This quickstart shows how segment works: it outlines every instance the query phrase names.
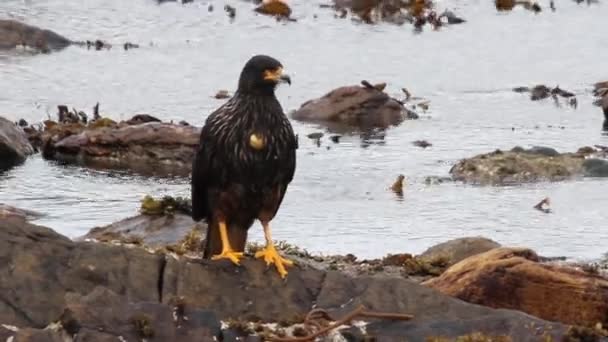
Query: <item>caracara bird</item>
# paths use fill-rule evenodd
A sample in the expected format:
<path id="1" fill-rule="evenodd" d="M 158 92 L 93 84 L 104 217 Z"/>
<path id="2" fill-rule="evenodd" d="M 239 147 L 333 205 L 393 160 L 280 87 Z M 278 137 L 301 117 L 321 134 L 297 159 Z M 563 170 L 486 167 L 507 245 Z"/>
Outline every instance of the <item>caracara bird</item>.
<path id="1" fill-rule="evenodd" d="M 297 139 L 291 125 L 275 95 L 275 89 L 278 84 L 284 82 L 291 84 L 289 76 L 283 73 L 283 65 L 274 58 L 258 54 L 248 61 L 241 72 L 237 91 L 227 102 L 209 115 L 201 132 L 199 146 L 193 162 L 191 185 L 192 197 L 192 217 L 196 222 L 205 219 L 208 224 L 203 259 L 228 259 L 238 266 L 245 250 L 248 230 L 257 218 L 262 224 L 266 241 L 266 247 L 255 254 L 255 258 L 264 258 L 267 265 L 274 264 L 282 279 L 288 274 L 284 266 L 291 266 L 292 262 L 280 256 L 273 243 L 269 223 L 277 213 L 289 184 L 293 179 L 296 166 Z"/>

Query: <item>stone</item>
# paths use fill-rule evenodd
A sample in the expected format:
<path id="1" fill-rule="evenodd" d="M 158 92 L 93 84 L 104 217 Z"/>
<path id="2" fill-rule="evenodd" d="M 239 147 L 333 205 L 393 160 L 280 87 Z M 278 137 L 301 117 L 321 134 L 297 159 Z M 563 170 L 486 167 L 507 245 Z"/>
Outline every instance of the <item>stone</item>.
<path id="1" fill-rule="evenodd" d="M 10 217 L 17 218 L 24 221 L 30 221 L 35 220 L 44 216 L 44 214 L 31 210 L 21 209 L 4 204 L 0 203 L 0 218 L 6 218 Z"/>
<path id="2" fill-rule="evenodd" d="M 433 246 L 429 248 L 419 255 L 420 258 L 429 259 L 446 258 L 448 261 L 448 265 L 453 265 L 471 256 L 486 252 L 492 249 L 500 247 L 501 245 L 494 241 L 483 237 L 465 237 L 455 239 Z"/>
<path id="3" fill-rule="evenodd" d="M 34 151 L 25 134 L 22 129 L 18 127 L 12 122 L 0 116 L 0 171 L 19 164 L 25 161 L 28 156 L 34 153 Z"/>
<path id="4" fill-rule="evenodd" d="M 599 150 L 589 147 L 584 147 L 573 153 L 560 153 L 551 148 L 543 147 L 534 147 L 530 149 L 524 149 L 518 146 L 509 151 L 496 150 L 496 151 L 461 160 L 450 169 L 453 180 L 469 183 L 488 185 L 514 184 L 531 182 L 564 180 L 588 174 L 589 165 L 585 166 L 586 158 L 602 158 L 606 156 L 606 151 Z"/>
<path id="5" fill-rule="evenodd" d="M 52 31 L 43 29 L 13 20 L 0 20 L 0 49 L 13 49 L 19 46 L 26 46 L 44 52 L 48 52 L 51 50 L 57 50 L 65 48 L 71 44 L 70 40 Z"/>
<path id="6" fill-rule="evenodd" d="M 568 267 L 541 263 L 539 257 L 532 250 L 524 248 L 509 248 L 501 247 L 465 259 L 449 268 L 440 276 L 422 283 L 445 294 L 468 302 L 495 308 L 519 310 L 546 320 L 586 326 L 593 326 L 598 323 L 608 326 L 608 280 L 600 275 Z"/>
<path id="7" fill-rule="evenodd" d="M 51 330 L 47 330 L 26 328 L 18 331 L 14 337 L 13 342 L 65 342 L 60 333 Z"/>
<path id="8" fill-rule="evenodd" d="M 87 126 L 78 123 L 50 124 L 37 136 L 33 136 L 29 139 L 40 141 L 43 156 L 48 159 L 94 168 L 126 170 L 145 175 L 158 175 L 162 176 L 171 175 L 185 176 L 190 174 L 192 159 L 199 142 L 200 128 L 192 126 L 153 121 L 137 124 L 140 120 L 117 123 L 110 122 L 106 125 L 103 120 L 92 122 Z"/>
<path id="9" fill-rule="evenodd" d="M 206 231 L 206 224 L 203 222 L 194 222 L 190 216 L 182 213 L 177 213 L 173 215 L 139 215 L 131 217 L 118 221 L 106 226 L 93 228 L 84 236 L 77 238 L 78 241 L 92 239 L 100 241 L 107 241 L 117 240 L 125 242 L 139 243 L 154 249 L 158 249 L 170 245 L 174 245 L 183 241 L 193 230 L 197 232 L 201 240 L 203 239 Z"/>
<path id="10" fill-rule="evenodd" d="M 409 118 L 417 118 L 414 113 L 406 109 L 402 103 L 392 98 L 382 90 L 372 87 L 355 85 L 340 87 L 331 91 L 320 98 L 308 101 L 292 114 L 293 119 L 307 122 L 343 125 L 364 130 L 371 128 L 386 128 L 397 125 Z"/>
<path id="11" fill-rule="evenodd" d="M 411 322 L 394 322 L 383 320 L 360 318 L 368 327 L 368 333 L 382 341 L 410 339 L 423 342 L 431 334 L 452 337 L 481 331 L 491 334 L 506 334 L 518 341 L 532 341 L 530 331 L 541 329 L 557 340 L 566 334 L 567 327 L 559 323 L 546 321 L 512 310 L 498 310 L 464 302 L 404 278 L 379 274 L 372 276 L 352 276 L 339 271 L 316 269 L 302 260 L 292 267 L 287 278 L 282 280 L 273 268 L 247 255 L 238 267 L 227 261 L 202 260 L 198 257 L 180 257 L 173 254 L 151 253 L 140 247 L 112 242 L 75 242 L 44 227 L 12 217 L 0 218 L 0 293 L 0 323 L 17 327 L 23 336 L 44 336 L 52 339 L 56 334 L 72 336 L 77 341 L 109 341 L 120 336 L 127 341 L 146 339 L 150 341 L 195 341 L 220 339 L 222 324 L 231 321 L 246 325 L 253 322 L 277 322 L 288 325 L 302 322 L 303 317 L 314 308 L 325 309 L 336 320 L 361 304 L 369 310 L 414 315 Z M 531 275 L 526 281 L 536 282 Z M 0 333 L 11 334 L 4 329 Z"/>

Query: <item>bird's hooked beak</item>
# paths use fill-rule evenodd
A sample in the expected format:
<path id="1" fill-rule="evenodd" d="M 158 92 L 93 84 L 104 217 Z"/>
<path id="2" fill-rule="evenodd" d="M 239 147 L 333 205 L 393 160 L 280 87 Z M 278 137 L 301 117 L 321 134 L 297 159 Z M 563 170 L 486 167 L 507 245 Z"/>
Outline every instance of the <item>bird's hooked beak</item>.
<path id="1" fill-rule="evenodd" d="M 286 73 L 284 72 L 283 68 L 280 67 L 274 70 L 266 70 L 264 73 L 264 79 L 273 81 L 277 83 L 286 83 L 290 85 L 291 85 L 291 80 L 290 76 Z"/>

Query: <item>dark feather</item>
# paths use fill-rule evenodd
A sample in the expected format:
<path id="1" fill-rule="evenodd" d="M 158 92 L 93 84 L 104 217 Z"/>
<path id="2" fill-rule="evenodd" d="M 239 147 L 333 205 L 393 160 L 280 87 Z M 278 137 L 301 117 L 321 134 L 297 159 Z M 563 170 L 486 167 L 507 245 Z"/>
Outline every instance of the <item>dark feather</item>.
<path id="1" fill-rule="evenodd" d="M 215 111 L 209 115 L 201 132 L 200 143 L 192 168 L 192 201 L 193 211 L 192 218 L 197 221 L 205 219 L 208 225 L 205 253 L 206 258 L 221 251 L 221 246 L 217 225 L 220 218 L 227 221 L 229 239 L 233 249 L 240 252 L 244 249 L 247 236 L 247 231 L 256 219 L 271 220 L 276 214 L 282 202 L 289 183 L 293 180 L 296 167 L 296 157 L 297 141 L 289 121 L 274 94 L 274 86 L 267 88 L 254 80 L 248 79 L 256 75 L 248 75 L 246 67 L 242 73 L 239 88 L 233 97 Z M 255 150 L 250 145 L 250 137 L 252 133 L 260 134 L 266 138 L 265 149 Z"/>

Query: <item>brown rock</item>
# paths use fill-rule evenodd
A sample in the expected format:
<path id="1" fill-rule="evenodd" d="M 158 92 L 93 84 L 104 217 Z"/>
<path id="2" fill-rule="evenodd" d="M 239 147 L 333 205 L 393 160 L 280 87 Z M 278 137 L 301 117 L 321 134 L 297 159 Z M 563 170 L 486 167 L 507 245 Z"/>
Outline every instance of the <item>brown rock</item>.
<path id="1" fill-rule="evenodd" d="M 17 218 L 21 220 L 27 221 L 34 220 L 45 215 L 36 211 L 21 209 L 17 208 L 0 203 L 0 218 Z"/>
<path id="2" fill-rule="evenodd" d="M 60 333 L 50 330 L 46 330 L 26 328 L 18 331 L 14 337 L 13 342 L 65 342 Z"/>
<path id="3" fill-rule="evenodd" d="M 0 20 L 0 49 L 13 49 L 18 46 L 23 45 L 46 52 L 52 50 L 65 48 L 71 44 L 70 40 L 54 32 L 12 20 Z"/>
<path id="4" fill-rule="evenodd" d="M 319 270 L 302 263 L 291 268 L 287 279 L 283 281 L 261 261 L 246 257 L 239 267 L 231 263 L 152 254 L 140 248 L 100 243 L 74 242 L 45 228 L 12 218 L 0 219 L 0 295 L 0 323 L 19 327 L 27 333 L 27 328 L 43 329 L 59 319 L 63 328 L 59 333 L 78 334 L 76 341 L 110 341 L 108 335 L 121 336 L 131 342 L 145 337 L 148 341 L 205 341 L 209 337 L 219 338 L 219 319 L 283 321 L 299 322 L 314 307 L 325 309 L 338 318 L 361 303 L 373 311 L 414 314 L 414 321 L 401 323 L 383 320 L 369 325 L 369 331 L 380 341 L 407 340 L 423 341 L 431 334 L 450 338 L 479 331 L 489 334 L 507 334 L 517 341 L 538 341 L 536 333 L 540 328 L 556 340 L 565 334 L 566 327 L 558 323 L 550 323 L 518 312 L 506 310 L 500 311 L 467 303 L 441 294 L 434 290 L 399 277 L 365 276 L 352 277 L 340 272 Z M 34 334 L 48 334 L 48 331 L 38 331 Z"/>
<path id="5" fill-rule="evenodd" d="M 92 228 L 87 234 L 77 239 L 82 240 L 93 239 L 107 242 L 116 240 L 128 243 L 139 243 L 152 248 L 157 249 L 169 245 L 174 245 L 181 242 L 186 236 L 194 230 L 198 232 L 201 239 L 204 239 L 204 233 L 206 230 L 206 224 L 202 222 L 195 223 L 190 216 L 179 213 L 171 216 L 165 215 L 139 215 L 127 218 L 103 227 Z"/>
<path id="6" fill-rule="evenodd" d="M 140 249 L 126 250 L 122 247 L 90 243 L 77 244 L 47 228 L 29 224 L 20 219 L 10 218 L 0 220 L 1 234 L 0 243 L 0 276 L 3 280 L 0 284 L 0 321 L 4 324 L 42 328 L 59 317 L 65 304 L 64 296 L 67 290 L 88 293 L 98 285 L 102 285 L 133 301 L 149 300 L 156 301 L 160 298 L 158 287 L 149 285 L 158 283 L 162 257 L 148 253 Z"/>
<path id="7" fill-rule="evenodd" d="M 34 151 L 22 129 L 18 127 L 12 122 L 0 116 L 0 170 L 6 169 L 23 162 L 30 155 L 34 153 Z"/>
<path id="8" fill-rule="evenodd" d="M 571 268 L 539 263 L 539 258 L 532 250 L 521 248 L 498 248 L 463 260 L 445 271 L 440 277 L 422 283 L 443 293 L 468 302 L 492 307 L 519 310 L 547 320 L 580 325 L 592 326 L 599 322 L 606 326 L 608 322 L 608 279 Z"/>
<path id="9" fill-rule="evenodd" d="M 90 335 L 96 330 L 101 330 L 115 338 L 120 335 L 128 341 L 146 339 L 153 341 L 211 341 L 214 337 L 219 336 L 220 324 L 214 314 L 208 311 L 193 309 L 189 307 L 184 307 L 184 312 L 174 313 L 174 306 L 154 302 L 126 303 L 122 297 L 113 292 L 102 287 L 98 287 L 86 296 L 74 295 L 67 295 L 67 306 L 62 316 L 61 322 L 64 327 L 68 327 L 71 335 L 76 334 L 80 335 L 80 331 L 84 329 Z"/>
<path id="10" fill-rule="evenodd" d="M 111 169 L 124 169 L 148 175 L 186 175 L 190 173 L 192 159 L 199 140 L 200 128 L 176 124 L 172 124 L 153 121 L 141 124 L 110 126 L 112 127 L 86 128 L 81 125 L 78 130 L 72 128 L 75 124 L 69 125 L 62 124 L 52 126 L 42 133 L 43 154 L 45 158 L 63 161 L 96 168 Z"/>
<path id="11" fill-rule="evenodd" d="M 307 101 L 291 115 L 294 119 L 308 122 L 327 123 L 336 123 L 359 128 L 372 128 L 376 127 L 385 128 L 399 124 L 407 118 L 418 118 L 415 114 L 404 107 L 402 103 L 392 98 L 384 92 L 374 87 L 368 87 L 356 85 L 337 88 L 318 99 Z"/>
<path id="12" fill-rule="evenodd" d="M 288 5 L 284 0 L 265 0 L 257 7 L 256 7 L 255 11 L 262 14 L 270 15 L 283 18 L 288 18 L 291 14 L 291 9 Z"/>
<path id="13" fill-rule="evenodd" d="M 564 180 L 577 176 L 602 176 L 602 172 L 595 172 L 593 168 L 595 164 L 589 162 L 589 157 L 606 155 L 604 152 L 594 150 L 590 153 L 560 153 L 551 148 L 543 147 L 535 147 L 526 150 L 520 147 L 516 147 L 509 151 L 503 151 L 499 150 L 462 160 L 453 166 L 450 172 L 454 180 L 470 183 L 487 184 L 505 184 L 544 181 Z"/>
<path id="14" fill-rule="evenodd" d="M 445 258 L 450 266 L 455 264 L 462 260 L 471 256 L 483 253 L 495 248 L 501 247 L 498 243 L 489 239 L 481 237 L 467 237 L 463 238 L 457 238 L 431 247 L 422 253 L 419 257 L 423 259 L 430 259 Z"/>

